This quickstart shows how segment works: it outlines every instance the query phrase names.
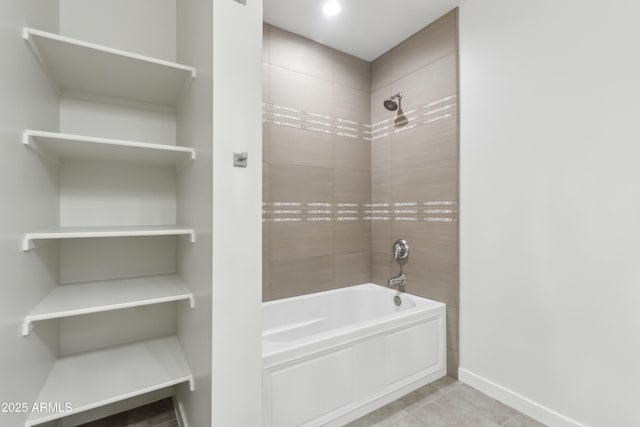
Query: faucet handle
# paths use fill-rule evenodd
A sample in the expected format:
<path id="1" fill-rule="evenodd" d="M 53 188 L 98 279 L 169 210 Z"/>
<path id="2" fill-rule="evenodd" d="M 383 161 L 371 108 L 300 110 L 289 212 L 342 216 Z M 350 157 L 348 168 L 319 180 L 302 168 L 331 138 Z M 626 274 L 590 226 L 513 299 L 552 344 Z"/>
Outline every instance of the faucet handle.
<path id="1" fill-rule="evenodd" d="M 407 241 L 403 239 L 399 239 L 394 242 L 393 246 L 393 250 L 394 256 L 395 261 L 404 263 L 408 260 L 409 254 L 409 246 Z"/>

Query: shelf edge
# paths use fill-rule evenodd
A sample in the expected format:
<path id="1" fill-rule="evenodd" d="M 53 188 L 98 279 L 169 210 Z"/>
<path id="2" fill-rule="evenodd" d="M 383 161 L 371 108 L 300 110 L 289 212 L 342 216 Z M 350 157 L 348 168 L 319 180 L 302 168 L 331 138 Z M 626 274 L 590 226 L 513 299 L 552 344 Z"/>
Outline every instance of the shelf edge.
<path id="1" fill-rule="evenodd" d="M 29 233 L 25 234 L 22 240 L 22 252 L 30 251 L 34 246 L 34 240 L 76 239 L 91 238 L 129 237 L 145 237 L 181 235 L 189 236 L 191 243 L 196 243 L 196 237 L 194 229 L 186 229 L 162 230 L 153 231 L 149 230 L 143 231 L 106 231 L 84 232 L 68 233 L 62 232 L 51 232 Z"/>
<path id="2" fill-rule="evenodd" d="M 33 322 L 71 317 L 80 315 L 98 313 L 136 307 L 188 300 L 191 309 L 194 309 L 194 297 L 192 293 L 166 297 L 143 300 L 93 308 L 88 308 L 71 310 L 63 314 L 59 313 L 53 313 L 49 315 L 44 314 L 33 316 L 29 314 L 25 318 L 22 328 L 22 335 L 26 337 L 34 328 Z"/>
<path id="3" fill-rule="evenodd" d="M 196 69 L 193 67 L 144 55 L 139 54 L 85 41 L 57 34 L 28 27 L 23 27 L 23 38 L 35 46 L 32 35 L 50 39 L 60 42 L 74 45 L 85 48 L 125 57 L 132 59 L 189 72 L 191 74 L 190 79 L 196 78 Z"/>
<path id="4" fill-rule="evenodd" d="M 158 144 L 141 142 L 137 141 L 87 136 L 54 132 L 27 129 L 23 132 L 22 143 L 27 146 L 33 146 L 32 141 L 33 137 L 38 137 L 56 139 L 60 139 L 72 141 L 81 141 L 98 144 L 125 147 L 154 150 L 178 153 L 182 153 L 190 155 L 191 160 L 196 160 L 196 152 L 192 147 L 188 147 Z"/>

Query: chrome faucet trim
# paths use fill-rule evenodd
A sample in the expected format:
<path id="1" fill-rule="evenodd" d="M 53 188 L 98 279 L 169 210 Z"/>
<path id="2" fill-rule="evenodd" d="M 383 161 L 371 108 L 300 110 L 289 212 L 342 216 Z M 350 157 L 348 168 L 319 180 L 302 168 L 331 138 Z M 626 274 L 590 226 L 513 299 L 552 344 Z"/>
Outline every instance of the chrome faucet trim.
<path id="1" fill-rule="evenodd" d="M 396 276 L 395 276 L 388 280 L 388 286 L 391 287 L 396 287 L 396 285 L 399 289 L 403 289 L 406 285 L 407 281 L 406 275 L 402 273 Z"/>

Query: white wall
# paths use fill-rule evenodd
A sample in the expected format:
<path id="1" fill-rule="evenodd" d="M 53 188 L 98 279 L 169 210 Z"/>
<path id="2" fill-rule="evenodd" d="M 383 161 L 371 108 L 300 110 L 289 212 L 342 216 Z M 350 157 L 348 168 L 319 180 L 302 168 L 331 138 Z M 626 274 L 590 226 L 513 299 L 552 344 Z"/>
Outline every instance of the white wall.
<path id="1" fill-rule="evenodd" d="M 174 61 L 176 57 L 176 0 L 60 0 L 60 30 L 61 34 L 71 37 L 170 61 Z"/>
<path id="2" fill-rule="evenodd" d="M 259 426 L 261 422 L 261 259 L 262 145 L 261 141 L 262 111 L 262 0 L 248 0 L 246 7 L 231 0 L 214 0 L 213 18 L 213 80 L 214 102 L 213 119 L 214 139 L 213 156 L 214 162 L 213 199 L 213 265 L 212 420 L 211 425 L 229 427 Z M 232 167 L 233 151 L 248 150 L 249 156 L 247 169 Z"/>
<path id="3" fill-rule="evenodd" d="M 111 239 L 74 239 L 62 240 L 58 243 L 59 249 L 60 283 L 65 284 L 99 280 L 107 280 L 150 275 L 167 274 L 172 274 L 176 272 L 177 242 L 182 239 L 173 236 L 155 237 L 135 237 Z M 106 264 L 103 260 L 110 260 Z"/>
<path id="4" fill-rule="evenodd" d="M 60 169 L 60 226 L 92 226 L 171 225 L 176 224 L 176 172 L 173 168 L 136 164 L 116 164 L 99 161 L 67 161 Z"/>
<path id="5" fill-rule="evenodd" d="M 640 378 L 640 265 L 638 251 L 640 240 L 640 167 L 640 118 L 640 57 L 638 53 L 640 3 L 632 1 L 485 0 L 464 2 L 460 10 L 461 104 L 461 378 L 552 425 L 625 426 L 640 425 L 640 412 L 636 409 Z"/>
<path id="6" fill-rule="evenodd" d="M 21 336 L 20 326 L 24 318 L 50 291 L 57 284 L 58 274 L 57 250 L 55 244 L 39 244 L 36 249 L 25 253 L 20 250 L 20 239 L 24 233 L 56 225 L 58 221 L 58 183 L 57 168 L 54 164 L 44 162 L 41 157 L 21 144 L 21 135 L 25 128 L 54 131 L 58 130 L 58 116 L 57 97 L 29 46 L 22 38 L 22 26 L 31 26 L 50 31 L 58 31 L 58 1 L 42 2 L 38 0 L 5 0 L 0 3 L 0 51 L 2 55 L 0 70 L 0 317 L 0 402 L 34 402 L 57 356 L 57 325 L 53 323 L 38 325 L 28 337 Z M 0 412 L 0 426 L 18 426 L 23 424 L 27 414 Z"/>
<path id="7" fill-rule="evenodd" d="M 116 315 L 108 311 L 88 315 L 72 316 L 60 319 L 59 352 L 59 357 L 64 357 L 75 354 L 110 347 L 114 345 L 132 343 L 175 334 L 176 330 L 176 311 L 180 304 L 176 303 L 164 303 L 118 310 Z M 183 305 L 188 306 L 185 302 Z"/>
<path id="8" fill-rule="evenodd" d="M 88 135 L 108 138 L 147 142 L 151 141 L 157 144 L 176 145 L 176 122 L 175 111 L 157 111 L 144 108 L 158 106 L 142 105 L 137 103 L 93 95 L 84 94 L 86 99 L 82 99 L 67 97 L 60 97 L 60 132 L 81 135 Z"/>

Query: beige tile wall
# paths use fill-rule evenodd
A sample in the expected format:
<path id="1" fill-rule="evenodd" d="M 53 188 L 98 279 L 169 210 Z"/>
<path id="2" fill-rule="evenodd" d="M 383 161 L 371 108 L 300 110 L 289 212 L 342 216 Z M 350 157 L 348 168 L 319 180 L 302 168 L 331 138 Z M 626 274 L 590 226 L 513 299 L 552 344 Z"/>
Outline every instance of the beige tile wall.
<path id="1" fill-rule="evenodd" d="M 382 100 L 400 91 L 404 94 L 402 105 L 409 118 L 409 128 L 396 133 L 387 131 L 373 132 L 371 147 L 371 199 L 380 211 L 371 222 L 371 256 L 372 282 L 383 285 L 391 275 L 399 273 L 399 267 L 392 260 L 391 245 L 398 238 L 408 239 L 411 249 L 410 260 L 403 269 L 408 278 L 407 291 L 421 296 L 447 303 L 447 331 L 449 372 L 456 376 L 458 355 L 458 156 L 457 75 L 457 11 L 454 10 L 414 35 L 374 61 L 371 67 L 371 118 L 373 124 L 393 118 L 394 114 L 384 109 Z"/>
<path id="2" fill-rule="evenodd" d="M 363 124 L 370 124 L 370 63 L 272 26 L 264 25 L 264 81 L 265 123 L 263 128 L 264 150 L 264 189 L 263 196 L 265 215 L 263 238 L 263 299 L 268 300 L 321 291 L 370 281 L 370 223 L 362 218 L 364 206 L 370 199 L 370 142 L 363 138 Z M 344 220 L 349 217 L 359 220 Z"/>
<path id="3" fill-rule="evenodd" d="M 404 270 L 408 277 L 407 291 L 446 303 L 449 372 L 457 375 L 458 345 L 458 132 L 457 99 L 458 90 L 457 14 L 454 10 L 370 63 L 269 25 L 264 27 L 264 174 L 263 199 L 265 203 L 263 285 L 265 301 L 371 281 L 382 285 L 399 270 L 392 260 L 391 245 L 395 239 L 406 238 L 411 246 L 411 257 Z M 391 126 L 394 115 L 383 108 L 382 101 L 399 90 L 404 93 L 403 107 L 410 124 L 400 130 Z M 365 125 L 372 125 L 370 136 Z"/>

